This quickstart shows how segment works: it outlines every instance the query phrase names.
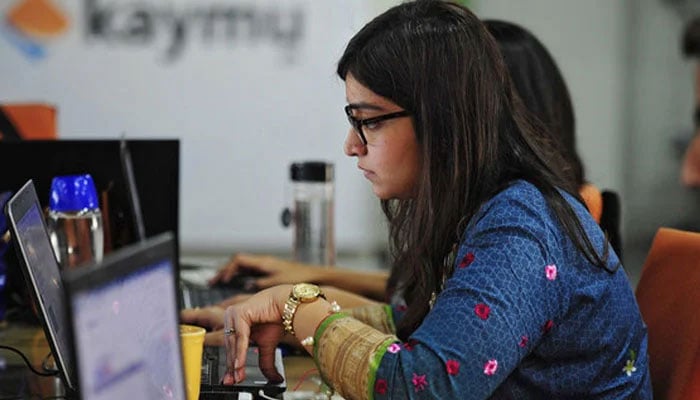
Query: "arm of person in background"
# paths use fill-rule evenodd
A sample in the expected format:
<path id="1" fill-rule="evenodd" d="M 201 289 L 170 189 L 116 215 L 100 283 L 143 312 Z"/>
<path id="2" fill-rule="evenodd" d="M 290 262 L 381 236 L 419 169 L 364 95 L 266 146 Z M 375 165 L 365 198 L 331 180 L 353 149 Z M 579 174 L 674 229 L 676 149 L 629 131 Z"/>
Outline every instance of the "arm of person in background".
<path id="1" fill-rule="evenodd" d="M 682 166 L 681 177 L 683 184 L 689 187 L 700 187 L 700 132 L 695 135 L 689 144 L 685 153 Z"/>
<path id="2" fill-rule="evenodd" d="M 225 264 L 209 282 L 210 285 L 229 282 L 232 278 L 238 274 L 249 272 L 262 275 L 254 280 L 259 289 L 263 289 L 280 284 L 304 282 L 314 283 L 320 285 L 331 286 L 368 297 L 375 300 L 383 300 L 385 296 L 386 285 L 388 277 L 388 271 L 360 271 L 337 267 L 325 267 L 295 262 L 270 256 L 246 254 L 236 254 L 226 265 Z"/>

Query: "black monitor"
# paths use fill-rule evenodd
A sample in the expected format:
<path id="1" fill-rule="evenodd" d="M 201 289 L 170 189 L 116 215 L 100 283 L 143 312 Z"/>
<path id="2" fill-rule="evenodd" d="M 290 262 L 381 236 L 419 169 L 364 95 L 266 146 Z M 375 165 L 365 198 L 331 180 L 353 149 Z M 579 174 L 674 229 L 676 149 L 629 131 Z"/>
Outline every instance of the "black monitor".
<path id="1" fill-rule="evenodd" d="M 32 179 L 43 210 L 48 206 L 50 185 L 54 176 L 89 173 L 93 177 L 100 201 L 105 229 L 105 254 L 140 240 L 136 224 L 120 150 L 121 140 L 72 140 L 54 140 L 0 141 L 0 192 L 7 191 L 17 192 L 27 180 Z M 131 158 L 136 186 L 140 202 L 146 238 L 169 231 L 175 235 L 176 255 L 179 248 L 179 172 L 180 144 L 179 139 L 136 139 L 126 141 Z M 18 275 L 13 283 L 13 273 L 17 270 L 11 266 L 17 260 L 9 260 L 8 281 L 11 291 L 23 291 L 17 280 L 22 278 Z M 10 257 L 15 253 L 9 250 Z"/>

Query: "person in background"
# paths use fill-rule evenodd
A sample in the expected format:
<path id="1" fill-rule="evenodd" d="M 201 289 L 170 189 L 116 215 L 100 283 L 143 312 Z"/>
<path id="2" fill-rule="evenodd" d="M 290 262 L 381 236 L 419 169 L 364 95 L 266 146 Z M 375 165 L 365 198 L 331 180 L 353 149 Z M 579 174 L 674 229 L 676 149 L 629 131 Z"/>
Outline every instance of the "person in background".
<path id="1" fill-rule="evenodd" d="M 627 278 L 603 233 L 582 202 L 573 174 L 547 129 L 527 113 L 515 94 L 501 54 L 485 26 L 467 8 L 438 0 L 420 0 L 396 5 L 364 26 L 348 43 L 336 70 L 345 83 L 347 104 L 345 110 L 351 127 L 345 139 L 344 152 L 355 159 L 382 205 L 389 224 L 391 258 L 406 307 L 374 305 L 339 312 L 316 285 L 305 283 L 270 287 L 223 311 L 185 310 L 182 319 L 194 323 L 204 316 L 212 329 L 223 327 L 228 369 L 223 382 L 229 384 L 245 379 L 245 354 L 250 341 L 258 345 L 261 368 L 271 380 L 277 380 L 272 355 L 283 334 L 293 337 L 312 355 L 325 382 L 347 399 L 422 398 L 585 398 L 590 399 L 651 398 L 646 348 L 647 334 Z"/>
<path id="2" fill-rule="evenodd" d="M 602 212 L 602 193 L 593 185 L 586 181 L 584 168 L 576 149 L 575 116 L 570 95 L 564 79 L 555 61 L 545 47 L 531 32 L 514 23 L 496 20 L 485 20 L 484 24 L 497 43 L 519 98 L 527 109 L 546 129 L 559 149 L 594 220 L 600 223 Z M 260 289 L 284 283 L 311 282 L 323 285 L 328 297 L 343 305 L 352 307 L 364 304 L 364 300 L 355 296 L 345 296 L 344 291 L 359 294 L 373 301 L 391 301 L 393 290 L 386 291 L 388 281 L 390 290 L 396 283 L 387 271 L 357 271 L 340 267 L 323 268 L 264 255 L 237 254 L 211 279 L 210 283 L 228 282 L 239 272 L 251 271 L 265 275 L 255 281 Z M 243 300 L 249 296 L 242 295 L 224 301 L 220 306 L 227 306 Z"/>
<path id="3" fill-rule="evenodd" d="M 683 184 L 689 187 L 700 187 L 700 63 L 696 62 L 695 67 L 694 87 L 695 97 L 695 110 L 694 115 L 695 133 L 686 149 L 683 159 L 681 170 L 681 180 Z M 696 17 L 687 24 L 683 34 L 682 45 L 682 49 L 684 56 L 697 60 L 700 56 L 700 17 Z"/>
<path id="4" fill-rule="evenodd" d="M 576 148 L 575 115 L 570 95 L 565 80 L 552 56 L 546 48 L 531 32 L 514 23 L 496 20 L 483 21 L 492 35 L 496 39 L 509 71 L 515 90 L 527 109 L 544 124 L 554 140 L 558 142 L 564 158 L 571 169 L 580 193 L 595 220 L 600 223 L 602 211 L 601 193 L 596 187 L 586 181 L 584 168 Z"/>

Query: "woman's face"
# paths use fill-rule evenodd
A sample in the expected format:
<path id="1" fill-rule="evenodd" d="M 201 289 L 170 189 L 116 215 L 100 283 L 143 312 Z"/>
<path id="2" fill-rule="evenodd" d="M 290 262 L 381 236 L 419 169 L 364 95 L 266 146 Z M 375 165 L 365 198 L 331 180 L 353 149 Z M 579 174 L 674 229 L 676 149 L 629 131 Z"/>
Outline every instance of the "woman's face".
<path id="1" fill-rule="evenodd" d="M 358 167 L 371 183 L 375 194 L 381 199 L 406 199 L 414 196 L 419 172 L 419 151 L 411 116 L 400 116 L 360 127 L 368 143 L 363 143 L 355 129 L 351 127 L 346 137 L 344 151 L 346 155 L 358 157 Z M 364 120 L 402 111 L 400 107 L 391 101 L 378 95 L 358 82 L 352 75 L 348 74 L 345 81 L 347 100 L 352 117 L 356 120 Z"/>

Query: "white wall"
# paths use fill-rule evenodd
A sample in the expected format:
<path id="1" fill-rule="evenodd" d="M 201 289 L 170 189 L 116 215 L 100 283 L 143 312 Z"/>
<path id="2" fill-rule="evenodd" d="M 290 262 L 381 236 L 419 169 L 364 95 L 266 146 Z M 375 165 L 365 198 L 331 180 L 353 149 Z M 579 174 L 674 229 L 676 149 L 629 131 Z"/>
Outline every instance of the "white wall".
<path id="1" fill-rule="evenodd" d="M 286 190 L 290 162 L 318 158 L 336 163 L 337 242 L 339 248 L 381 248 L 383 237 L 376 217 L 379 209 L 368 185 L 352 161 L 341 152 L 348 125 L 342 109 L 345 102 L 343 84 L 335 75 L 335 65 L 349 37 L 366 19 L 365 5 L 361 2 L 297 0 L 285 1 L 187 0 L 53 0 L 71 24 L 65 33 L 34 41 L 47 52 L 44 58 L 27 57 L 8 34 L 16 27 L 4 20 L 0 37 L 0 102 L 40 100 L 58 105 L 59 133 L 62 138 L 115 138 L 126 132 L 128 138 L 169 137 L 181 138 L 181 201 L 180 224 L 182 250 L 229 251 L 236 249 L 289 249 L 292 231 L 281 228 L 279 215 L 289 197 Z M 0 15 L 4 16 L 15 2 L 0 2 Z M 218 10 L 219 15 L 213 24 L 208 16 Z M 182 34 L 182 42 L 176 40 L 178 23 Z M 253 24 L 247 19 L 251 12 L 257 21 Z M 213 27 L 213 36 L 207 38 L 207 29 Z M 230 18 L 230 12 L 237 12 L 237 18 Z"/>
<path id="2" fill-rule="evenodd" d="M 352 161 L 342 154 L 341 145 L 347 129 L 342 110 L 344 99 L 343 83 L 334 76 L 335 64 L 347 40 L 371 17 L 399 1 L 387 0 L 255 0 L 53 0 L 72 20 L 67 33 L 40 42 L 48 53 L 43 60 L 31 60 L 21 54 L 6 34 L 6 19 L 0 32 L 0 101 L 43 100 L 58 104 L 60 136 L 116 138 L 124 131 L 130 137 L 178 137 L 182 139 L 181 230 L 184 250 L 230 251 L 242 249 L 284 250 L 290 247 L 291 232 L 280 228 L 278 215 L 285 201 L 288 163 L 299 159 L 320 158 L 336 163 L 337 235 L 340 250 L 373 250 L 384 246 L 385 231 L 376 200 Z M 622 192 L 625 229 L 631 242 L 645 242 L 656 227 L 672 219 L 676 210 L 697 210 L 697 201 L 679 186 L 677 178 L 678 156 L 669 138 L 680 137 L 691 128 L 692 97 L 689 64 L 681 59 L 677 44 L 681 28 L 689 12 L 679 13 L 660 0 L 471 0 L 470 4 L 479 17 L 509 19 L 527 27 L 544 42 L 559 64 L 571 91 L 577 116 L 578 145 L 590 180 L 599 186 Z M 234 39 L 206 41 L 201 17 L 192 13 L 216 5 L 251 7 L 264 17 L 272 10 L 300 10 L 305 17 L 303 33 L 292 48 L 270 38 L 269 30 L 255 31 L 262 36 L 251 38 L 250 25 L 239 25 Z M 85 10 L 91 4 L 116 9 L 108 31 L 123 32 L 126 27 L 139 28 L 129 13 L 146 4 L 154 14 L 151 35 L 142 41 L 111 39 L 86 34 L 88 15 Z M 189 18 L 182 52 L 170 62 L 165 55 L 171 43 L 174 23 L 184 16 Z M 0 2 L 0 15 L 4 16 L 12 1 Z"/>

